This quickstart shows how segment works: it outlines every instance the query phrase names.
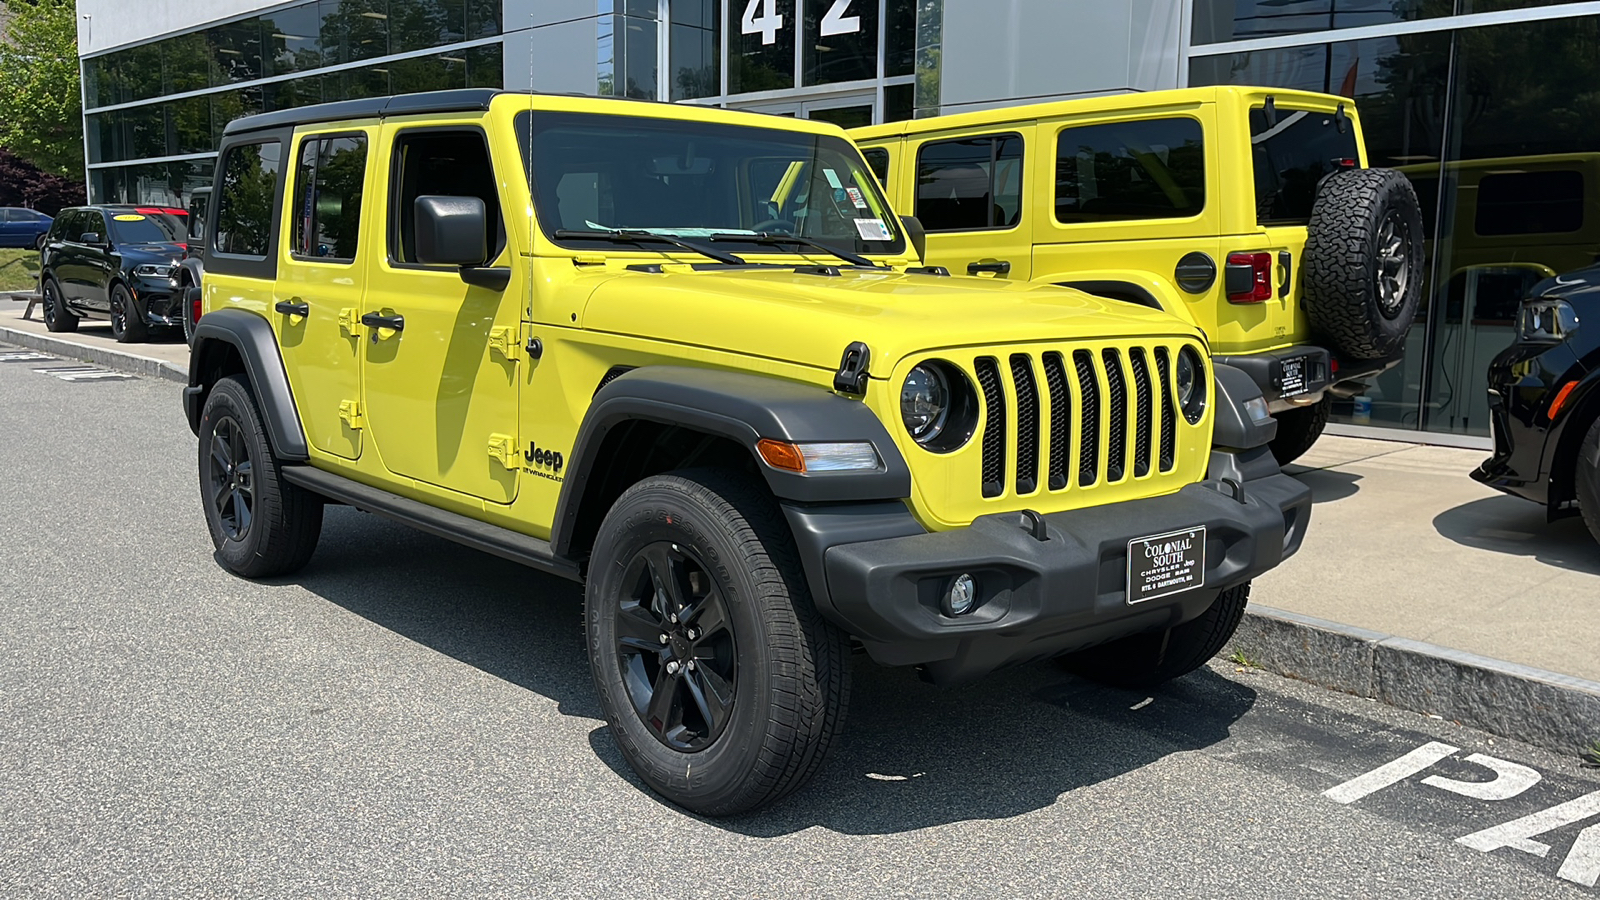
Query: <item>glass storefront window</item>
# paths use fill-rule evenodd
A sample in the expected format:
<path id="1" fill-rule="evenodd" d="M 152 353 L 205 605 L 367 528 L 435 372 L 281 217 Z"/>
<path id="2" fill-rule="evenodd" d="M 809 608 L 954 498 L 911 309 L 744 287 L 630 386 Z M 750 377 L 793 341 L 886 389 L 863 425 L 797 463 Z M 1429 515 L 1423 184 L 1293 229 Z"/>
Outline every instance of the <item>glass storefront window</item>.
<path id="1" fill-rule="evenodd" d="M 478 88 L 503 88 L 504 82 L 503 46 L 497 43 L 469 49 L 465 52 L 467 63 L 467 86 Z"/>
<path id="2" fill-rule="evenodd" d="M 718 95 L 721 90 L 719 60 L 720 55 L 719 4 L 716 0 L 669 0 L 669 43 L 670 99 L 677 101 Z"/>
<path id="3" fill-rule="evenodd" d="M 312 70 L 324 65 L 321 40 L 321 22 L 317 3 L 313 2 L 282 10 L 262 17 L 263 38 L 271 74 L 278 75 Z"/>
<path id="4" fill-rule="evenodd" d="M 204 89 L 212 85 L 212 58 L 204 35 L 201 31 L 165 39 L 158 44 L 163 66 L 163 94 L 172 94 Z"/>
<path id="5" fill-rule="evenodd" d="M 884 75 L 890 77 L 913 74 L 915 70 L 917 0 L 885 0 L 884 41 Z"/>
<path id="6" fill-rule="evenodd" d="M 1200 45 L 1272 36 L 1386 24 L 1393 22 L 1431 18 L 1456 14 L 1455 0 L 1195 0 L 1192 35 L 1194 45 Z"/>
<path id="7" fill-rule="evenodd" d="M 390 52 L 395 53 L 427 49 L 461 41 L 465 32 L 465 0 L 389 0 Z"/>
<path id="8" fill-rule="evenodd" d="M 805 5 L 805 33 L 802 42 L 802 82 L 806 85 L 826 84 L 871 79 L 878 75 L 878 0 L 810 0 Z"/>
<path id="9" fill-rule="evenodd" d="M 739 93 L 794 88 L 795 48 L 795 9 L 793 0 L 728 0 L 728 19 L 725 24 L 729 47 L 728 72 L 728 92 Z"/>
<path id="10" fill-rule="evenodd" d="M 207 30 L 206 34 L 219 65 L 220 84 L 255 80 L 268 74 L 263 66 L 262 51 L 263 47 L 261 22 L 258 17 L 224 24 Z"/>

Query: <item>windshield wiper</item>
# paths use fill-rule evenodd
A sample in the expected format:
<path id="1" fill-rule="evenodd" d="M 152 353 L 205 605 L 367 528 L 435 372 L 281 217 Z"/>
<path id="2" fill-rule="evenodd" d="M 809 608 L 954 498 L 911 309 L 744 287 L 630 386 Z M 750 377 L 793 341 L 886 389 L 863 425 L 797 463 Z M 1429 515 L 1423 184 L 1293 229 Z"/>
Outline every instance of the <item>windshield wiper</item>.
<path id="1" fill-rule="evenodd" d="M 793 235 L 767 232 L 758 232 L 749 234 L 733 233 L 714 233 L 707 238 L 712 241 L 743 241 L 759 244 L 792 244 L 810 247 L 836 256 L 858 266 L 873 268 L 881 267 L 866 258 L 847 251 L 839 250 L 811 239 Z"/>
<path id="2" fill-rule="evenodd" d="M 553 236 L 558 239 L 586 239 L 607 240 L 619 243 L 640 243 L 650 241 L 670 244 L 705 256 L 726 264 L 735 265 L 746 265 L 745 260 L 733 254 L 667 235 L 639 229 L 616 228 L 600 230 L 557 229 Z"/>

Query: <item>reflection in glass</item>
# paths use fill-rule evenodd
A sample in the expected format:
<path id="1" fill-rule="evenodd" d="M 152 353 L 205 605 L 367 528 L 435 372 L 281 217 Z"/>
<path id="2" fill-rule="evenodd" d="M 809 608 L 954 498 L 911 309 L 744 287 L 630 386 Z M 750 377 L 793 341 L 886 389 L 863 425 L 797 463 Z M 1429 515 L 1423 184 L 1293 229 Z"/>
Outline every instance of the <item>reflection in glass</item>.
<path id="1" fill-rule="evenodd" d="M 1019 223 L 1021 211 L 1020 197 L 1023 142 L 1017 134 L 926 143 L 919 151 L 917 158 L 917 183 L 914 214 L 929 232 L 1012 228 Z"/>
<path id="2" fill-rule="evenodd" d="M 1368 26 L 1451 15 L 1457 0 L 1195 0 L 1192 43 L 1199 45 L 1279 35 Z"/>
<path id="3" fill-rule="evenodd" d="M 805 4 L 805 38 L 802 43 L 802 67 L 803 83 L 807 85 L 835 83 L 875 78 L 877 74 L 878 24 L 878 0 L 812 0 Z"/>
<path id="4" fill-rule="evenodd" d="M 389 0 L 390 52 L 395 53 L 427 49 L 461 41 L 465 32 L 465 0 Z"/>
<path id="5" fill-rule="evenodd" d="M 282 10 L 262 17 L 263 39 L 266 43 L 269 74 L 278 75 L 314 69 L 324 65 L 320 34 L 321 22 L 317 3 L 313 2 Z"/>
<path id="6" fill-rule="evenodd" d="M 217 225 L 213 240 L 213 247 L 219 252 L 264 258 L 269 252 L 275 196 L 280 167 L 281 145 L 276 141 L 239 145 L 229 150 L 222 165 L 217 192 Z"/>
<path id="7" fill-rule="evenodd" d="M 1058 137 L 1055 182 L 1055 219 L 1064 223 L 1188 217 L 1199 214 L 1205 206 L 1205 171 L 1201 124 L 1188 116 L 1104 125 L 1082 126 L 1063 130 Z"/>
<path id="8" fill-rule="evenodd" d="M 720 42 L 718 29 L 719 7 L 717 0 L 670 0 L 669 67 L 671 86 L 670 100 L 695 99 L 719 94 L 721 89 L 719 64 Z"/>
<path id="9" fill-rule="evenodd" d="M 784 89 L 794 87 L 795 49 L 795 21 L 793 0 L 727 0 L 728 19 L 725 23 L 728 36 L 728 91 L 733 93 Z"/>
<path id="10" fill-rule="evenodd" d="M 917 0 L 886 0 L 884 30 L 884 75 L 888 77 L 913 74 L 915 70 Z"/>
<path id="11" fill-rule="evenodd" d="M 218 64 L 221 84 L 255 80 L 267 74 L 262 63 L 262 29 L 259 17 L 216 26 L 207 30 L 206 34 Z"/>
<path id="12" fill-rule="evenodd" d="M 352 260 L 356 257 L 359 220 L 367 157 L 366 137 L 340 137 L 321 140 L 308 140 L 303 144 L 295 182 L 293 253 L 300 256 L 333 260 Z"/>
<path id="13" fill-rule="evenodd" d="M 465 55 L 467 62 L 467 86 L 475 88 L 504 88 L 503 46 L 498 43 L 467 49 Z"/>

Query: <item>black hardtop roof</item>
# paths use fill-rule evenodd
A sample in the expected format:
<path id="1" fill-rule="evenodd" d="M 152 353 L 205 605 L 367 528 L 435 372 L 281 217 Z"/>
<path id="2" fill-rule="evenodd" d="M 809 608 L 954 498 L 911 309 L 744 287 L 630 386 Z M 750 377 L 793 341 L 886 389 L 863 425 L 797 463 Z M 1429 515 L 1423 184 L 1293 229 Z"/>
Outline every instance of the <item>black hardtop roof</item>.
<path id="1" fill-rule="evenodd" d="M 493 97 L 506 92 L 499 89 L 473 88 L 398 95 L 338 101 L 247 116 L 232 121 L 225 126 L 224 135 L 305 124 L 349 119 L 378 118 L 399 115 L 487 110 Z"/>

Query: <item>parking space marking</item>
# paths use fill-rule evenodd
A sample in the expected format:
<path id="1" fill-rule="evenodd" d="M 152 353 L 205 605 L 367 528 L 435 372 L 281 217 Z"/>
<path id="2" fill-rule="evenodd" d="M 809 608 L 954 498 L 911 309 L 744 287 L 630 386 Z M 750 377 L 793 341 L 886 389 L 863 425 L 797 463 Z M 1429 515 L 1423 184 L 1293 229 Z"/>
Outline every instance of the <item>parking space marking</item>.
<path id="1" fill-rule="evenodd" d="M 1430 742 L 1393 761 L 1323 792 L 1323 796 L 1342 804 L 1348 804 L 1401 781 L 1424 770 L 1457 752 L 1459 748 L 1439 742 Z"/>
<path id="2" fill-rule="evenodd" d="M 1498 801 L 1514 797 L 1536 784 L 1542 777 L 1540 773 L 1529 767 L 1481 754 L 1475 753 L 1465 758 L 1466 762 L 1482 766 L 1496 773 L 1496 779 L 1486 782 L 1469 782 L 1433 775 L 1423 779 L 1422 783 L 1465 796 L 1486 801 Z"/>
<path id="3" fill-rule="evenodd" d="M 135 376 L 94 366 L 70 366 L 64 367 L 34 368 L 36 373 L 46 374 L 67 381 L 95 381 L 118 380 L 132 380 Z"/>
<path id="4" fill-rule="evenodd" d="M 0 351 L 0 362 L 52 361 L 56 360 L 56 357 L 30 350 L 17 350 L 15 351 Z"/>

